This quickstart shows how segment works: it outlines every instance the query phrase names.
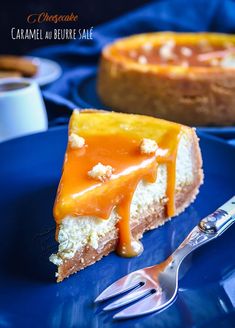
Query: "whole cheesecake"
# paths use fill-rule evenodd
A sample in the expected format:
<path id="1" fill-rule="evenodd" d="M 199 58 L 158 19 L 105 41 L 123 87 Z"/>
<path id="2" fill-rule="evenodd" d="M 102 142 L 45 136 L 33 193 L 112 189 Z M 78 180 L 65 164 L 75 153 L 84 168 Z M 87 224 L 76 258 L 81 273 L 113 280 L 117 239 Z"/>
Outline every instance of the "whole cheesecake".
<path id="1" fill-rule="evenodd" d="M 115 250 L 121 256 L 130 257 L 138 255 L 143 251 L 140 239 L 145 231 L 155 228 L 163 224 L 173 216 L 178 215 L 194 200 L 203 179 L 201 155 L 196 134 L 194 129 L 178 124 L 147 116 L 89 110 L 81 112 L 75 111 L 72 115 L 69 126 L 68 144 L 65 156 L 62 175 L 57 194 L 54 207 L 54 215 L 57 228 L 56 237 L 59 244 L 57 253 L 51 255 L 50 259 L 58 268 L 56 275 L 58 282 L 72 274 L 99 260 L 104 256 Z"/>
<path id="2" fill-rule="evenodd" d="M 181 33 L 162 32 L 137 35 L 119 40 L 103 49 L 99 68 L 97 89 L 102 102 L 111 109 L 126 112 L 132 112 L 150 115 L 190 125 L 230 125 L 235 124 L 235 36 L 223 34 L 205 33 Z"/>

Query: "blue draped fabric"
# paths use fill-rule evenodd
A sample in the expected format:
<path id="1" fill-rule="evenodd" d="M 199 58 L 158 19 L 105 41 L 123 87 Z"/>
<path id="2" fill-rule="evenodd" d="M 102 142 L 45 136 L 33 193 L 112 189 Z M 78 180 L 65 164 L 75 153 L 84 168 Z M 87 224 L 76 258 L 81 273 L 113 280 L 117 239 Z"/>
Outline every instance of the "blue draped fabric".
<path id="1" fill-rule="evenodd" d="M 159 31 L 190 31 L 194 32 L 203 31 L 211 31 L 231 33 L 235 33 L 235 1 L 231 0 L 164 0 L 160 1 L 154 1 L 149 4 L 110 22 L 94 28 L 93 40 L 77 40 L 55 46 L 47 47 L 33 51 L 30 55 L 48 58 L 56 61 L 62 66 L 63 72 L 62 77 L 44 89 L 44 97 L 47 107 L 49 119 L 59 116 L 57 122 L 63 122 L 63 117 L 69 115 L 69 110 L 77 107 L 74 103 L 74 91 L 80 79 L 96 67 L 100 54 L 102 48 L 107 44 L 115 39 L 133 34 L 146 32 Z"/>

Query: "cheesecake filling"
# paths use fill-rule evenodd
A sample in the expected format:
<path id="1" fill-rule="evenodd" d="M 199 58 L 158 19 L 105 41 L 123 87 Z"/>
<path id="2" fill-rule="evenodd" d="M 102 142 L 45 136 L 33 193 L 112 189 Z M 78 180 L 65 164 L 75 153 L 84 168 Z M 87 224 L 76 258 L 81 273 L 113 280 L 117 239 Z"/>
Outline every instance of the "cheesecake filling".
<path id="1" fill-rule="evenodd" d="M 81 127 L 76 129 L 76 133 L 84 140 L 83 147 L 74 147 L 74 143 L 68 143 L 64 164 L 62 177 L 59 186 L 54 208 L 54 215 L 58 228 L 64 218 L 68 216 L 74 217 L 78 220 L 83 217 L 95 217 L 99 220 L 108 220 L 114 210 L 120 218 L 117 223 L 119 234 L 119 240 L 117 248 L 117 253 L 122 256 L 129 257 L 135 256 L 141 253 L 142 247 L 139 241 L 134 240 L 131 233 L 130 220 L 130 210 L 133 196 L 141 180 L 151 184 L 155 182 L 157 178 L 157 174 L 159 165 L 165 165 L 167 172 L 167 184 L 166 189 L 167 207 L 167 217 L 174 216 L 175 205 L 176 160 L 178 145 L 182 132 L 181 125 L 160 121 L 161 125 L 161 131 L 152 135 L 155 136 L 154 142 L 147 142 L 146 152 L 143 151 L 143 137 L 131 131 L 132 126 L 123 126 L 121 123 L 118 128 L 120 133 L 107 135 L 105 134 L 93 134 Z M 108 167 L 109 174 L 107 179 L 98 179 L 99 168 L 104 176 Z M 152 140 L 146 137 L 147 141 Z M 152 145 L 156 145 L 155 149 Z"/>

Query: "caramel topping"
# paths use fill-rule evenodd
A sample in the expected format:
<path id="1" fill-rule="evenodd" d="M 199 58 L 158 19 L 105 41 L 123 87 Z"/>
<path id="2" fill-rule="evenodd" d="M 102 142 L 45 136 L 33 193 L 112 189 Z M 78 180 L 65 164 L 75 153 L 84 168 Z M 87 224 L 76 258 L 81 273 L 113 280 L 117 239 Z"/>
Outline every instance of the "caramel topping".
<path id="1" fill-rule="evenodd" d="M 119 53 L 123 56 L 132 60 L 137 61 L 141 64 L 160 65 L 162 66 L 167 65 L 177 65 L 185 67 L 192 66 L 197 66 L 203 67 L 210 66 L 215 66 L 211 60 L 215 57 L 221 59 L 225 55 L 231 52 L 234 52 L 234 48 L 228 49 L 223 45 L 212 45 L 208 44 L 206 49 L 201 43 L 190 45 L 179 45 L 174 43 L 170 43 L 171 40 L 168 40 L 160 46 L 158 45 L 152 46 L 152 48 L 147 50 L 143 47 L 136 48 L 134 57 L 133 55 L 133 51 L 123 49 L 119 49 Z M 218 61 L 217 66 L 221 63 Z"/>
<path id="2" fill-rule="evenodd" d="M 71 118 L 69 133 L 76 133 L 86 140 L 86 146 L 82 148 L 75 148 L 68 146 L 65 157 L 62 177 L 59 186 L 54 208 L 55 221 L 59 224 L 66 215 L 75 216 L 94 216 L 103 219 L 108 219 L 114 207 L 120 218 L 118 223 L 119 235 L 118 253 L 128 257 L 138 255 L 142 250 L 141 245 L 132 238 L 130 223 L 130 207 L 133 195 L 139 182 L 143 180 L 152 183 L 157 179 L 157 168 L 159 164 L 167 164 L 167 195 L 168 200 L 167 209 L 168 216 L 174 215 L 175 172 L 177 149 L 182 127 L 181 125 L 145 116 L 111 113 L 94 112 L 92 113 L 84 112 L 80 114 L 74 113 Z M 98 163 L 112 168 L 112 175 L 103 181 L 90 178 L 88 172 Z M 143 138 L 154 140 L 158 146 L 156 152 L 145 154 L 140 152 L 140 144 Z"/>

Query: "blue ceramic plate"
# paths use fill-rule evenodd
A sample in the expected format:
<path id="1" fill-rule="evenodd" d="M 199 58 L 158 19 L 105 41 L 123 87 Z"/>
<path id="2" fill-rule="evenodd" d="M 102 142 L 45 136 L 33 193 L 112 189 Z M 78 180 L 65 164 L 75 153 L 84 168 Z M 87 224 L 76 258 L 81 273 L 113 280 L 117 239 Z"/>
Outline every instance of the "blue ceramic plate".
<path id="1" fill-rule="evenodd" d="M 103 105 L 96 91 L 96 69 L 92 69 L 87 71 L 81 76 L 76 86 L 77 87 L 73 87 L 73 100 L 76 104 L 82 108 L 91 108 L 104 109 L 111 110 L 107 106 Z M 228 139 L 235 139 L 235 126 L 228 127 L 199 127 L 200 131 L 218 136 L 218 137 Z"/>
<path id="2" fill-rule="evenodd" d="M 62 74 L 62 69 L 60 65 L 56 62 L 45 58 L 34 57 L 29 56 L 25 57 L 30 60 L 36 65 L 37 65 L 37 73 L 31 79 L 39 84 L 41 87 L 53 82 L 57 80 Z"/>
<path id="3" fill-rule="evenodd" d="M 55 250 L 54 233 L 54 224 L 52 214 L 53 203 L 61 171 L 67 136 L 67 129 L 59 127 L 46 132 L 14 140 L 0 144 L 0 184 L 1 188 L 0 205 L 1 224 L 0 237 L 0 327 L 63 327 L 162 327 L 235 327 L 235 261 L 234 257 L 235 245 L 235 225 L 225 232 L 221 237 L 200 249 L 185 261 L 181 271 L 180 290 L 177 298 L 173 304 L 164 311 L 134 320 L 119 323 L 112 320 L 113 313 L 103 313 L 100 306 L 94 306 L 93 301 L 100 292 L 115 280 L 131 271 L 160 262 L 166 258 L 179 244 L 198 221 L 225 201 L 235 193 L 235 148 L 212 137 L 201 136 L 201 146 L 204 160 L 205 182 L 195 203 L 181 215 L 157 230 L 146 233 L 143 239 L 144 253 L 139 257 L 131 259 L 120 258 L 113 253 L 101 261 L 56 285 L 54 277 L 54 267 L 48 260 L 48 256 Z"/>

